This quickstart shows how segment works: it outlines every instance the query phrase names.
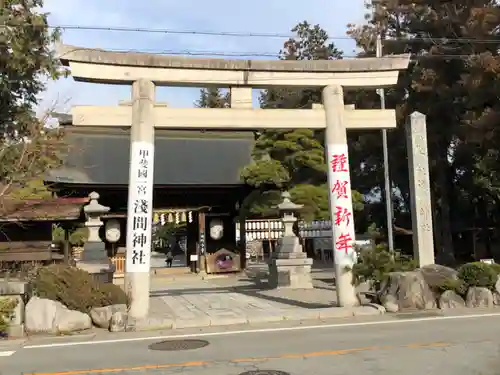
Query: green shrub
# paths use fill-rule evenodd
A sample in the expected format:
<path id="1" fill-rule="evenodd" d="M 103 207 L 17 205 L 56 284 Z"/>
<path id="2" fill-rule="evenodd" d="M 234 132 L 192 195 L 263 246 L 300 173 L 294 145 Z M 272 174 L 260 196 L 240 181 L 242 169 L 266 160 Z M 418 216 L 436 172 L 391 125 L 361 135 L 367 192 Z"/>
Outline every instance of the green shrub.
<path id="1" fill-rule="evenodd" d="M 490 263 L 490 267 L 493 269 L 497 276 L 500 276 L 500 264 L 496 263 L 492 263 L 491 265 Z"/>
<path id="2" fill-rule="evenodd" d="M 100 295 L 100 301 L 103 306 L 106 306 L 116 304 L 122 304 L 129 305 L 129 299 L 125 292 L 124 292 L 122 288 L 117 285 L 109 283 L 99 283 L 97 289 Z"/>
<path id="3" fill-rule="evenodd" d="M 71 231 L 69 235 L 69 243 L 74 246 L 83 246 L 88 238 L 88 230 L 85 226 L 81 228 L 77 228 Z M 65 233 L 64 229 L 59 226 L 54 225 L 52 231 L 52 240 L 55 242 L 65 242 Z"/>
<path id="4" fill-rule="evenodd" d="M 13 299 L 9 298 L 0 298 L 0 337 L 6 334 L 11 320 L 14 316 L 14 311 L 17 305 L 17 301 Z"/>
<path id="5" fill-rule="evenodd" d="M 76 310 L 87 313 L 94 307 L 101 307 L 110 305 L 127 303 L 128 299 L 124 291 L 119 287 L 115 285 L 98 283 L 88 272 L 71 266 L 58 264 L 39 268 L 36 275 L 32 279 L 31 284 L 34 294 L 41 298 L 49 299 L 60 302 L 72 310 Z"/>
<path id="6" fill-rule="evenodd" d="M 366 249 L 360 252 L 358 258 L 358 262 L 352 267 L 353 277 L 353 283 L 357 285 L 363 282 L 370 282 L 372 287 L 375 291 L 379 291 L 382 283 L 385 281 L 391 272 L 402 271 L 410 271 L 416 269 L 416 263 L 409 257 L 403 255 L 399 252 L 390 252 L 385 245 L 377 245 L 370 249 Z"/>
<path id="7" fill-rule="evenodd" d="M 449 280 L 445 280 L 442 284 L 438 286 L 437 291 L 441 294 L 445 292 L 446 291 L 450 290 L 456 293 L 461 296 L 465 296 L 467 292 L 468 286 L 463 280 L 459 279 L 447 279 Z"/>
<path id="8" fill-rule="evenodd" d="M 491 265 L 481 262 L 473 262 L 462 265 L 458 270 L 458 278 L 464 281 L 467 287 L 485 287 L 491 289 L 493 288 L 497 280 L 497 273 Z"/>

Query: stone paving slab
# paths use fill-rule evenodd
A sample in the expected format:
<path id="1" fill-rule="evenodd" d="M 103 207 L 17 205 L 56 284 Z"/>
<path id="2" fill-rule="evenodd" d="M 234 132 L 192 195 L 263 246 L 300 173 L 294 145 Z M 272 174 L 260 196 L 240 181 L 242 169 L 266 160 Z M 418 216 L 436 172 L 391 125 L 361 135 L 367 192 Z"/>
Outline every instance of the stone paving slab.
<path id="1" fill-rule="evenodd" d="M 328 279 L 328 275 L 319 275 L 314 281 L 315 289 L 299 290 L 287 289 L 269 290 L 264 283 L 250 279 L 244 275 L 237 275 L 227 278 L 205 280 L 195 279 L 185 280 L 181 282 L 164 282 L 160 279 L 152 279 L 152 296 L 150 300 L 150 318 L 132 323 L 128 330 L 135 331 L 162 329 L 172 329 L 268 323 L 283 321 L 294 321 L 317 320 L 383 314 L 386 310 L 376 305 L 367 304 L 354 308 L 342 308 L 336 307 L 336 293 L 332 282 Z"/>

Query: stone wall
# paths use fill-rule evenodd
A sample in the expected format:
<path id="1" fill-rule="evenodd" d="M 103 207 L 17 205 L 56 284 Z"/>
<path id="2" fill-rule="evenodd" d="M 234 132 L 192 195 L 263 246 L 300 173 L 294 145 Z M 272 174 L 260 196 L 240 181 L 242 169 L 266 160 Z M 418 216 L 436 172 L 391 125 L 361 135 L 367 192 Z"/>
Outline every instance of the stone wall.
<path id="1" fill-rule="evenodd" d="M 25 302 L 29 294 L 27 282 L 19 281 L 14 281 L 0 280 L 0 298 L 14 299 L 17 303 L 14 313 L 14 316 L 11 322 L 8 333 L 8 336 L 19 337 L 24 335 L 25 309 Z"/>

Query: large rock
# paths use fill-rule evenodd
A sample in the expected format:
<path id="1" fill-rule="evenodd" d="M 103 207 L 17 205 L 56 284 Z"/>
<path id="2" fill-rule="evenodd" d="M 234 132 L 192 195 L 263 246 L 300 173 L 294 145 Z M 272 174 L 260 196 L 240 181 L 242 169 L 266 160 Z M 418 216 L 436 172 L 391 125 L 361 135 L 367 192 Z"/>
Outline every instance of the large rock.
<path id="1" fill-rule="evenodd" d="M 126 330 L 127 323 L 128 317 L 126 312 L 122 311 L 117 311 L 112 314 L 109 325 L 109 331 L 114 332 L 122 332 Z"/>
<path id="2" fill-rule="evenodd" d="M 443 292 L 439 298 L 438 303 L 440 309 L 445 310 L 459 308 L 464 308 L 466 304 L 463 298 L 455 292 L 451 290 L 446 290 L 448 291 Z"/>
<path id="3" fill-rule="evenodd" d="M 26 305 L 25 316 L 25 328 L 28 333 L 47 333 L 54 334 L 67 333 L 89 329 L 93 326 L 90 316 L 81 312 L 69 309 L 59 302 L 46 299 L 42 299 L 37 297 L 32 297 Z"/>
<path id="4" fill-rule="evenodd" d="M 58 308 L 63 305 L 58 302 L 45 299 L 41 299 L 37 297 L 32 297 L 27 304 L 25 310 L 25 328 L 27 332 L 34 333 L 54 333 L 54 322 Z"/>
<path id="5" fill-rule="evenodd" d="M 494 305 L 499 306 L 500 304 L 500 276 L 498 276 L 494 287 L 493 294 L 493 299 Z"/>
<path id="6" fill-rule="evenodd" d="M 500 294 L 500 275 L 499 277 L 498 275 L 497 280 L 494 287 L 494 292 L 497 292 L 495 293 Z"/>
<path id="7" fill-rule="evenodd" d="M 63 306 L 59 310 L 58 308 L 54 323 L 55 332 L 60 333 L 68 333 L 86 330 L 92 328 L 92 322 L 90 316 L 84 313 L 74 310 L 69 309 Z"/>
<path id="8" fill-rule="evenodd" d="M 466 307 L 494 307 L 494 300 L 493 293 L 488 289 L 484 287 L 469 287 L 466 297 Z"/>
<path id="9" fill-rule="evenodd" d="M 423 274 L 418 271 L 412 271 L 408 272 L 394 272 L 390 273 L 388 278 L 383 284 L 379 296 L 382 305 L 389 311 L 394 309 L 394 304 L 398 305 L 398 311 L 407 309 L 409 310 L 420 309 L 418 310 L 433 309 L 437 308 L 436 297 L 424 279 Z"/>
<path id="10" fill-rule="evenodd" d="M 119 312 L 127 313 L 127 306 L 124 304 L 116 304 L 118 305 L 113 305 L 102 307 L 95 308 L 91 309 L 90 313 L 90 317 L 92 318 L 94 325 L 100 328 L 108 329 L 110 326 L 110 322 L 112 317 L 114 313 Z"/>
<path id="11" fill-rule="evenodd" d="M 422 266 L 418 271 L 423 275 L 424 279 L 431 289 L 435 290 L 440 286 L 447 280 L 458 280 L 458 273 L 455 269 L 441 265 L 435 264 Z"/>
<path id="12" fill-rule="evenodd" d="M 383 306 L 387 312 L 391 313 L 395 313 L 399 311 L 399 304 L 396 297 L 390 294 L 386 295 L 383 302 Z"/>

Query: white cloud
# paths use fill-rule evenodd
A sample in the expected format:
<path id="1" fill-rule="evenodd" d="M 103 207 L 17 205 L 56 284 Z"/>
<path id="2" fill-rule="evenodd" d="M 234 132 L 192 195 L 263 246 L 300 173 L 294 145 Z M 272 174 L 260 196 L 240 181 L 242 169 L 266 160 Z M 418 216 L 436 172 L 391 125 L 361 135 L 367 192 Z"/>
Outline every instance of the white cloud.
<path id="1" fill-rule="evenodd" d="M 288 34 L 290 29 L 299 22 L 306 20 L 310 23 L 319 24 L 328 31 L 331 37 L 345 37 L 346 23 L 361 21 L 364 13 L 363 0 L 348 1 L 310 0 L 306 3 L 295 0 L 255 0 L 246 3 L 232 0 L 149 0 L 145 2 L 126 0 L 46 0 L 45 10 L 51 13 L 48 21 L 53 25 L 71 25 L 184 30 L 251 32 Z M 127 50 L 169 51 L 200 51 L 277 53 L 282 46 L 284 38 L 232 37 L 180 34 L 83 30 L 72 29 L 63 31 L 63 43 L 88 47 Z M 73 82 L 70 78 L 49 85 L 48 98 L 52 99 L 63 91 L 65 98 L 70 96 L 72 104 L 112 105 L 123 99 L 129 99 L 130 90 L 122 86 L 96 85 Z M 182 107 L 192 106 L 193 101 L 197 99 L 198 90 L 175 88 L 160 88 L 157 100 L 168 102 L 171 106 Z M 338 39 L 336 45 L 350 55 L 355 46 L 350 40 Z"/>

